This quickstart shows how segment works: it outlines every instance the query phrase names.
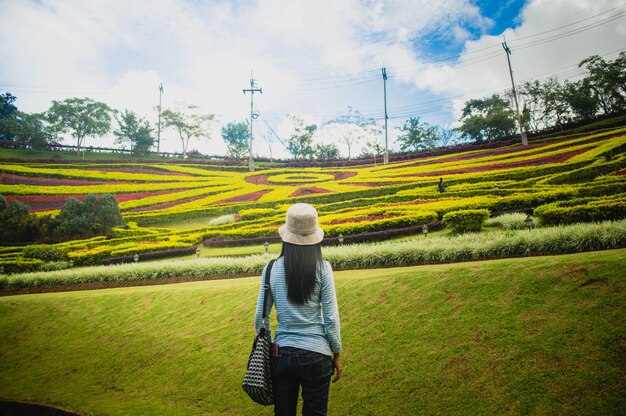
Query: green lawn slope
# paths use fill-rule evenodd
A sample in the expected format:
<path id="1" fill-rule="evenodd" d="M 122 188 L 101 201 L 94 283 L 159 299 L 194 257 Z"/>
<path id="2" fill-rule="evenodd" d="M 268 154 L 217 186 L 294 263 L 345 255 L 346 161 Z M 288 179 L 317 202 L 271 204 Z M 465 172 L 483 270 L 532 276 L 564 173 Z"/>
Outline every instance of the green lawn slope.
<path id="1" fill-rule="evenodd" d="M 336 272 L 336 285 L 341 316 L 345 366 L 342 380 L 330 388 L 330 415 L 527 415 L 617 415 L 626 412 L 624 361 L 626 355 L 625 276 L 623 267 L 626 249 L 577 254 L 440 265 Z M 52 404 L 86 415 L 271 415 L 273 410 L 250 402 L 240 386 L 254 333 L 252 321 L 260 278 L 252 278 L 78 292 L 0 297 L 0 398 Z"/>

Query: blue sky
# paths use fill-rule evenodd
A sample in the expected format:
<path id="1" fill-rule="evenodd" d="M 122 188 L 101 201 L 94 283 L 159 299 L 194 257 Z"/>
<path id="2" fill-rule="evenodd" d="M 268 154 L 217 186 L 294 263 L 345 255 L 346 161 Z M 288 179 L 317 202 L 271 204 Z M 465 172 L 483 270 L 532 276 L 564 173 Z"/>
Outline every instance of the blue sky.
<path id="1" fill-rule="evenodd" d="M 104 102 L 117 109 L 129 109 L 155 122 L 159 83 L 164 83 L 163 107 L 172 107 L 182 102 L 199 105 L 203 111 L 219 116 L 212 127 L 212 139 L 195 141 L 190 146 L 208 154 L 224 153 L 225 146 L 220 137 L 220 127 L 231 121 L 244 121 L 249 115 L 250 97 L 241 91 L 248 87 L 251 70 L 264 92 L 255 96 L 255 105 L 261 116 L 255 128 L 254 153 L 267 156 L 270 147 L 261 139 L 268 134 L 268 124 L 285 139 L 292 129 L 287 114 L 298 113 L 308 122 L 322 125 L 351 107 L 383 123 L 383 85 L 380 70 L 385 65 L 388 73 L 388 104 L 392 145 L 397 129 L 409 116 L 419 116 L 424 121 L 451 127 L 456 124 L 464 101 L 511 87 L 505 56 L 500 44 L 504 34 L 513 52 L 511 57 L 517 82 L 555 75 L 562 80 L 581 76 L 576 64 L 593 53 L 613 60 L 626 45 L 626 2 L 619 0 L 513 0 L 491 1 L 451 0 L 260 0 L 256 1 L 114 0 L 0 0 L 0 90 L 15 94 L 19 109 L 30 112 L 46 111 L 52 101 L 84 95 Z M 174 132 L 163 131 L 162 149 L 180 152 L 180 144 Z M 336 137 L 320 128 L 316 141 L 333 142 Z M 272 149 L 274 156 L 288 156 L 278 143 Z M 94 145 L 113 142 L 110 138 L 90 139 Z"/>

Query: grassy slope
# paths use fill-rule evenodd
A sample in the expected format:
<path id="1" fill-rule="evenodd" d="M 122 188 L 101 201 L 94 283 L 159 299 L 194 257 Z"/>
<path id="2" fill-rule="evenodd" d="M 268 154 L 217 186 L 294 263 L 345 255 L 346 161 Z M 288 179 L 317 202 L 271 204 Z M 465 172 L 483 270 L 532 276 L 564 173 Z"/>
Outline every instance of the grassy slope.
<path id="1" fill-rule="evenodd" d="M 624 257 L 626 249 L 568 255 L 402 268 L 337 272 L 336 276 L 344 346 L 344 378 L 331 388 L 330 415 L 477 414 L 623 414 L 626 408 L 624 362 L 626 350 Z M 242 279 L 96 291 L 17 296 L 0 298 L 0 397 L 52 403 L 87 414 L 128 415 L 272 414 L 272 409 L 253 404 L 239 388 L 253 335 L 252 319 L 259 278 Z"/>

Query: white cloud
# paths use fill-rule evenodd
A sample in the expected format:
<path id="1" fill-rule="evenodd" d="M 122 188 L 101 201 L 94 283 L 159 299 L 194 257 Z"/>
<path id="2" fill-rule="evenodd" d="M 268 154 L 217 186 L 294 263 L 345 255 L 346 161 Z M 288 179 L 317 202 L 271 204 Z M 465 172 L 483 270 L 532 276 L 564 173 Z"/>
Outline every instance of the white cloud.
<path id="1" fill-rule="evenodd" d="M 250 95 L 244 95 L 252 68 L 264 94 L 254 94 L 255 107 L 284 137 L 289 131 L 282 125 L 287 113 L 296 111 L 319 124 L 332 118 L 350 106 L 362 111 L 381 112 L 382 84 L 380 69 L 385 64 L 390 75 L 391 100 L 397 108 L 418 104 L 425 91 L 448 97 L 448 111 L 458 110 L 465 97 L 509 86 L 507 63 L 498 37 L 486 36 L 470 41 L 470 29 L 487 30 L 495 23 L 483 15 L 472 0 L 335 0 L 305 1 L 261 0 L 257 2 L 152 0 L 137 1 L 111 0 L 25 0 L 0 2 L 0 85 L 17 96 L 20 110 L 35 112 L 47 110 L 51 101 L 76 96 L 88 96 L 120 109 L 127 108 L 155 121 L 159 82 L 164 84 L 163 107 L 181 100 L 198 105 L 206 112 L 218 114 L 220 123 L 215 125 L 211 144 L 196 142 L 189 146 L 210 154 L 225 149 L 220 137 L 220 125 L 249 118 Z M 602 54 L 622 47 L 625 32 L 623 19 L 551 43 L 523 49 L 524 44 L 536 38 L 522 38 L 588 17 L 621 4 L 616 0 L 577 2 L 565 0 L 530 0 L 522 14 L 520 27 L 506 32 L 518 81 L 560 70 L 594 53 Z M 451 44 L 466 44 L 458 63 L 426 63 L 421 48 L 433 31 Z M 267 154 L 267 147 L 260 138 L 268 130 L 260 119 L 255 125 L 254 153 Z M 165 149 L 175 151 L 181 147 L 173 133 L 165 131 L 163 135 Z"/>

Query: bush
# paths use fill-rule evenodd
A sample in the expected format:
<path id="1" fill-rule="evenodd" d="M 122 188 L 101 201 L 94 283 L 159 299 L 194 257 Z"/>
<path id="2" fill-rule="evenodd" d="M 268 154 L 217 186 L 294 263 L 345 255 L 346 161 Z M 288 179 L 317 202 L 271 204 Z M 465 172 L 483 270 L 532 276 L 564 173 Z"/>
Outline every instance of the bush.
<path id="1" fill-rule="evenodd" d="M 451 228 L 453 232 L 458 233 L 476 232 L 480 231 L 482 225 L 490 216 L 489 210 L 485 209 L 478 209 L 474 210 L 462 210 L 450 212 L 443 216 L 443 223 Z"/>
<path id="2" fill-rule="evenodd" d="M 142 253 L 138 255 L 139 261 L 145 261 L 166 258 L 190 255 L 196 253 L 196 246 L 193 247 L 181 248 L 166 250 L 157 251 L 153 252 Z M 132 256 L 127 256 L 115 257 L 102 260 L 101 264 L 104 265 L 124 263 L 134 263 L 134 255 Z"/>
<path id="3" fill-rule="evenodd" d="M 221 216 L 213 219 L 209 222 L 209 226 L 216 226 L 228 224 L 231 224 L 235 222 L 235 219 L 233 215 L 223 215 Z"/>
<path id="4" fill-rule="evenodd" d="M 572 206 L 566 203 L 553 203 L 540 206 L 535 209 L 534 214 L 540 221 L 544 225 L 551 225 L 570 224 L 582 222 L 594 222 L 612 220 L 617 220 L 626 218 L 626 201 L 622 200 L 601 200 L 599 201 L 592 201 L 586 204 L 576 205 Z"/>
<path id="5" fill-rule="evenodd" d="M 23 256 L 27 258 L 31 258 L 43 260 L 49 262 L 64 261 L 68 259 L 67 253 L 66 249 L 57 245 L 42 245 L 31 245 L 24 248 L 23 252 Z"/>
<path id="6" fill-rule="evenodd" d="M 526 226 L 525 220 L 527 215 L 523 213 L 507 213 L 488 219 L 484 225 L 498 227 L 507 230 L 519 230 L 526 229 L 527 225 Z"/>
<path id="7" fill-rule="evenodd" d="M 24 259 L 20 258 L 18 259 L 1 261 L 0 265 L 3 269 L 4 274 L 27 273 L 37 271 L 44 262 L 38 259 Z"/>

